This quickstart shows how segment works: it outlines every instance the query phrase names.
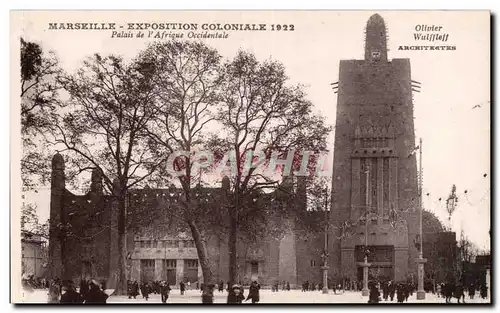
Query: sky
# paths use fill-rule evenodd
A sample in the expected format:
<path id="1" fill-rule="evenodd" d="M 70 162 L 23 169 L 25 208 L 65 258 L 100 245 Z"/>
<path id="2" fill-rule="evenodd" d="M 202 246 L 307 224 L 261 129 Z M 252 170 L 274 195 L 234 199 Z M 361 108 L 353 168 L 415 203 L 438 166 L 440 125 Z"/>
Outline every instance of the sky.
<path id="1" fill-rule="evenodd" d="M 367 21 L 372 14 L 378 13 L 384 18 L 388 31 L 389 58 L 410 58 L 412 79 L 421 82 L 421 92 L 414 95 L 414 110 L 416 138 L 422 138 L 424 208 L 436 214 L 445 225 L 458 233 L 462 229 L 480 249 L 489 249 L 490 209 L 490 20 L 489 12 L 417 11 L 384 11 L 380 12 L 362 11 L 294 11 L 200 12 L 131 12 L 33 12 L 19 12 L 12 28 L 28 40 L 40 43 L 45 51 L 51 50 L 56 53 L 64 70 L 74 72 L 85 58 L 97 52 L 103 54 L 118 54 L 130 59 L 148 43 L 150 39 L 132 38 L 111 38 L 111 31 L 48 30 L 48 22 L 114 22 L 124 25 L 128 22 L 138 22 L 235 23 L 257 23 L 294 25 L 294 31 L 230 32 L 228 39 L 206 39 L 206 43 L 215 48 L 226 58 L 232 58 L 240 48 L 255 53 L 259 60 L 274 59 L 282 62 L 292 83 L 304 84 L 308 95 L 318 112 L 326 117 L 328 123 L 335 124 L 336 104 L 337 98 L 329 84 L 338 81 L 339 61 L 343 59 L 362 59 L 364 55 L 364 32 Z M 456 46 L 454 51 L 399 51 L 399 46 L 439 44 L 413 40 L 417 25 L 442 26 L 441 33 L 449 35 L 446 44 Z M 49 189 L 44 187 L 26 195 L 26 200 L 37 203 L 41 221 L 49 217 Z M 446 210 L 446 200 L 454 183 L 457 187 L 458 203 L 449 225 Z M 333 132 L 329 138 L 330 151 L 333 151 Z M 328 159 L 333 160 L 333 153 Z"/>

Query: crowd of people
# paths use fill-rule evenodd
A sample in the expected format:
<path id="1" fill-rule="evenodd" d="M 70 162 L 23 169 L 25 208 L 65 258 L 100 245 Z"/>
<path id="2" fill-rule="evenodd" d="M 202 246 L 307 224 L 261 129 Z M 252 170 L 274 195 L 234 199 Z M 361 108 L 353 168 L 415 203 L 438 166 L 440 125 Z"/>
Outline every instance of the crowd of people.
<path id="1" fill-rule="evenodd" d="M 369 298 L 368 303 L 378 303 L 382 301 L 392 301 L 396 300 L 398 304 L 399 303 L 407 302 L 409 297 L 413 295 L 416 290 L 416 286 L 411 282 L 403 282 L 395 283 L 390 280 L 379 282 L 374 281 L 370 282 L 369 283 L 368 287 L 369 291 Z"/>
<path id="2" fill-rule="evenodd" d="M 273 285 L 272 286 L 271 290 L 274 292 L 278 292 L 280 289 L 280 285 L 282 291 L 290 291 L 290 284 L 289 282 L 281 281 L 283 282 L 275 281 Z"/>
<path id="3" fill-rule="evenodd" d="M 48 303 L 77 304 L 104 304 L 109 296 L 105 293 L 103 285 L 95 280 L 81 280 L 78 291 L 73 281 L 69 280 L 62 281 L 58 278 L 52 280 L 48 280 Z"/>
<path id="4" fill-rule="evenodd" d="M 416 286 L 412 282 L 400 283 L 395 284 L 391 281 L 384 281 L 382 282 L 370 282 L 369 287 L 370 292 L 368 303 L 377 303 L 383 300 L 386 301 L 394 301 L 395 296 L 398 303 L 407 302 L 409 297 L 416 291 Z M 465 303 L 466 293 L 467 291 L 470 299 L 474 299 L 476 291 L 479 291 L 479 296 L 483 299 L 487 298 L 487 288 L 486 284 L 470 284 L 466 289 L 462 283 L 448 282 L 446 283 L 437 284 L 435 291 L 438 297 L 444 298 L 446 303 L 451 303 L 452 299 L 456 298 L 458 303 Z"/>
<path id="5" fill-rule="evenodd" d="M 29 291 L 37 288 L 48 289 L 48 303 L 77 303 L 100 304 L 106 303 L 108 296 L 105 292 L 105 283 L 94 280 L 81 279 L 78 290 L 72 280 L 62 281 L 58 278 L 52 280 L 48 279 L 36 279 L 29 277 L 23 278 L 22 283 L 25 290 Z M 251 303 L 259 303 L 261 285 L 257 281 L 253 281 L 249 287 L 248 294 L 245 298 L 245 290 L 241 282 L 234 284 L 221 282 L 206 287 L 196 283 L 196 288 L 200 287 L 202 303 L 213 303 L 214 295 L 214 290 L 218 290 L 220 294 L 224 289 L 228 292 L 227 303 L 239 304 L 251 300 Z M 407 302 L 410 296 L 417 291 L 416 285 L 411 281 L 395 283 L 391 280 L 369 281 L 369 298 L 368 303 L 378 303 L 382 301 L 395 301 L 399 303 Z M 450 303 L 454 297 L 459 302 L 465 303 L 466 293 L 468 293 L 469 299 L 473 300 L 477 293 L 483 299 L 487 298 L 487 287 L 484 283 L 470 284 L 466 286 L 460 283 L 448 282 L 435 285 L 430 291 L 445 299 L 446 303 Z M 167 281 L 157 281 L 137 283 L 137 281 L 127 280 L 127 295 L 129 299 L 136 299 L 140 294 L 147 302 L 151 294 L 159 294 L 163 303 L 167 302 L 172 289 Z M 329 281 L 329 289 L 338 290 L 362 290 L 362 284 L 356 281 L 350 282 L 345 282 L 345 286 Z M 311 291 L 321 291 L 324 284 L 305 281 L 302 285 L 302 292 Z M 281 291 L 290 291 L 290 283 L 275 281 L 270 288 L 274 292 L 278 292 L 281 286 Z M 186 290 L 190 290 L 191 284 L 180 281 L 179 286 L 180 295 L 184 295 Z"/>
<path id="6" fill-rule="evenodd" d="M 445 298 L 446 303 L 450 303 L 453 298 L 456 298 L 459 304 L 461 299 L 463 304 L 465 302 L 466 294 L 468 291 L 469 299 L 473 300 L 477 291 L 482 299 L 487 298 L 487 287 L 485 283 L 479 284 L 470 284 L 466 287 L 460 283 L 448 282 L 446 283 L 442 283 L 437 285 L 437 291 L 438 297 Z"/>
<path id="7" fill-rule="evenodd" d="M 144 282 L 140 284 L 136 281 L 127 280 L 127 295 L 130 300 L 132 298 L 136 299 L 140 292 L 143 298 L 148 301 L 150 294 L 160 294 L 162 303 L 166 303 L 169 297 L 171 289 L 170 284 L 166 281 L 154 281 L 150 283 Z"/>

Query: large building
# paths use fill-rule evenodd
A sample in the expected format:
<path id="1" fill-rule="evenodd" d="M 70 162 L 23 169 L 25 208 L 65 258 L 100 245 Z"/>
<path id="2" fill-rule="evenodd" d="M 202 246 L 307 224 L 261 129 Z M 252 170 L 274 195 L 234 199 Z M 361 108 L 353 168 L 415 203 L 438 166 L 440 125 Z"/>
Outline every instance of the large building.
<path id="1" fill-rule="evenodd" d="M 64 160 L 62 155 L 56 154 L 52 160 L 49 265 L 51 277 L 61 277 L 78 281 L 83 278 L 104 281 L 111 288 L 116 282 L 115 274 L 118 257 L 118 240 L 117 227 L 118 207 L 114 196 L 104 194 L 102 179 L 96 170 L 92 174 L 90 190 L 86 195 L 76 195 L 66 189 Z M 127 224 L 126 242 L 127 278 L 139 281 L 168 280 L 170 284 L 176 285 L 181 281 L 194 283 L 201 280 L 202 274 L 193 238 L 180 221 L 171 216 L 167 204 L 175 202 L 179 191 L 172 189 L 145 189 L 130 190 L 127 196 L 126 206 Z M 295 188 L 293 193 L 302 195 L 292 206 L 303 213 L 300 217 L 293 214 L 288 215 L 284 218 L 268 216 L 268 225 L 287 225 L 284 232 L 277 234 L 272 232 L 273 227 L 248 239 L 239 237 L 237 246 L 238 278 L 244 284 L 256 279 L 264 286 L 269 286 L 276 281 L 289 282 L 292 288 L 305 281 L 321 283 L 321 256 L 324 245 L 323 227 L 319 227 L 319 233 L 314 233 L 315 226 L 324 218 L 324 213 L 305 211 L 304 191 Z M 208 253 L 215 281 L 228 281 L 229 258 L 226 234 L 204 227 Z M 302 225 L 307 217 L 312 225 L 306 232 L 294 223 L 300 219 Z M 279 204 L 284 198 L 275 193 L 262 196 Z M 221 194 L 221 188 L 202 189 L 203 194 Z M 270 201 L 263 199 L 263 205 L 269 205 Z M 213 205 L 218 206 L 218 202 L 214 201 Z"/>
<path id="2" fill-rule="evenodd" d="M 332 192 L 332 222 L 344 221 L 352 236 L 344 236 L 342 232 L 347 229 L 339 227 L 334 231 L 331 246 L 330 261 L 334 271 L 342 273 L 353 279 L 362 279 L 362 268 L 359 263 L 364 261 L 365 246 L 369 247 L 368 260 L 371 264 L 369 271 L 370 277 L 383 277 L 399 281 L 407 279 L 416 274 L 416 259 L 418 255 L 414 242 L 418 233 L 418 205 L 416 156 L 412 154 L 415 147 L 412 94 L 412 79 L 409 59 L 388 59 L 386 26 L 382 16 L 375 14 L 369 18 L 366 26 L 365 57 L 361 60 L 340 60 L 334 153 Z"/>
<path id="3" fill-rule="evenodd" d="M 21 234 L 22 265 L 22 274 L 25 276 L 32 276 L 35 278 L 40 278 L 44 276 L 46 271 L 46 246 L 46 242 L 38 235 L 28 231 L 22 231 Z"/>

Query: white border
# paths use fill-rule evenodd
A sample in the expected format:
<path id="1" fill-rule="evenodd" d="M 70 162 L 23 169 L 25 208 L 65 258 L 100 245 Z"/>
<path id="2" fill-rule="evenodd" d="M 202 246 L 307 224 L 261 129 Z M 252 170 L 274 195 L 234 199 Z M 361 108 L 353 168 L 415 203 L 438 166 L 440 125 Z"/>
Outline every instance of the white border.
<path id="1" fill-rule="evenodd" d="M 4 112 L 10 112 L 9 105 L 10 75 L 9 44 L 9 10 L 16 9 L 42 9 L 46 10 L 61 9 L 75 10 L 82 9 L 106 10 L 117 9 L 137 10 L 172 9 L 208 9 L 212 10 L 223 9 L 241 10 L 246 9 L 254 10 L 259 9 L 285 9 L 289 10 L 298 9 L 362 10 L 367 9 L 385 10 L 394 9 L 405 10 L 418 9 L 422 10 L 453 9 L 467 10 L 476 9 L 491 9 L 495 15 L 499 13 L 500 2 L 482 0 L 449 2 L 432 0 L 423 0 L 410 2 L 381 0 L 373 1 L 350 0 L 341 3 L 329 1 L 310 0 L 304 1 L 284 1 L 256 0 L 233 1 L 225 0 L 200 1 L 187 0 L 171 2 L 167 5 L 162 1 L 150 1 L 146 0 L 136 1 L 124 0 L 113 3 L 105 3 L 101 0 L 90 0 L 75 2 L 56 0 L 51 1 L 19 0 L 14 2 L 10 1 L 1 1 L 2 11 L 1 20 L 3 25 L 0 32 L 6 48 L 2 49 L 2 91 Z M 10 297 L 10 277 L 9 258 L 10 249 L 9 208 L 10 184 L 9 177 L 10 161 L 9 148 L 9 114 L 0 114 L 0 141 L 4 144 L 0 158 L 0 201 L 2 201 L 2 233 L 4 252 L 0 261 L 2 265 L 2 276 L 0 276 L 0 294 L 9 298 L 2 301 L 1 312 L 9 312 L 14 310 L 14 306 L 8 304 Z M 92 312 L 109 311 L 109 308 L 91 307 Z M 342 307 L 322 307 L 323 310 L 342 310 Z M 425 311 L 436 311 L 444 307 L 426 307 Z M 174 310 L 197 310 L 197 307 L 178 308 Z M 497 91 L 500 87 L 497 79 L 492 89 Z M 499 288 L 494 288 L 496 301 L 498 301 Z M 259 309 L 265 311 L 273 309 L 286 310 L 290 308 L 271 308 Z M 495 134 L 495 147 L 499 142 L 499 134 Z M 498 32 L 494 32 L 495 42 L 498 42 Z M 114 307 L 114 310 L 120 310 L 124 306 Z M 495 287 L 499 275 L 494 275 L 496 279 L 494 283 Z M 499 114 L 497 109 L 495 116 L 495 122 Z M 302 310 L 306 307 L 300 306 L 295 309 Z M 498 242 L 492 249 L 497 250 Z M 33 307 L 33 311 L 41 307 Z M 366 309 L 358 307 L 359 311 Z M 497 261 L 493 267 L 497 268 Z M 155 308 L 165 310 L 156 306 Z"/>

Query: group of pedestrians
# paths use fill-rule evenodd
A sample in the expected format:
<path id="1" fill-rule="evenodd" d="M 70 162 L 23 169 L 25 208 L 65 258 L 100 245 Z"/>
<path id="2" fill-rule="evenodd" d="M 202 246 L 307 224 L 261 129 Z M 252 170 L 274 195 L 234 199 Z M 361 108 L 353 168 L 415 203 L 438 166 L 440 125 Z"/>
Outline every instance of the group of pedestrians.
<path id="1" fill-rule="evenodd" d="M 284 291 L 290 291 L 290 284 L 289 282 L 281 281 L 283 282 L 275 281 L 273 285 L 272 286 L 271 290 L 274 292 L 278 292 L 281 284 L 281 290 Z"/>
<path id="2" fill-rule="evenodd" d="M 70 280 L 61 281 L 58 277 L 49 283 L 48 294 L 48 303 L 77 304 L 104 304 L 109 296 L 105 293 L 102 285 L 95 280 L 88 281 L 84 280 L 81 281 L 79 291 L 77 291 L 74 282 Z"/>
<path id="3" fill-rule="evenodd" d="M 369 298 L 368 303 L 378 303 L 383 300 L 386 301 L 394 301 L 395 296 L 398 303 L 407 302 L 409 297 L 412 296 L 415 291 L 415 287 L 413 283 L 409 282 L 403 283 L 405 282 L 396 283 L 396 284 L 389 280 L 390 281 L 376 282 L 369 282 Z M 380 292 L 382 290 L 382 298 Z"/>
<path id="4" fill-rule="evenodd" d="M 232 304 L 240 304 L 244 301 L 252 300 L 252 304 L 257 304 L 260 300 L 260 285 L 257 281 L 253 281 L 250 286 L 248 295 L 246 300 L 244 294 L 244 288 L 239 284 L 234 284 L 230 290 L 227 299 L 227 303 Z"/>
<path id="5" fill-rule="evenodd" d="M 170 284 L 166 281 L 155 281 L 150 283 L 144 282 L 140 284 L 136 281 L 127 280 L 127 294 L 129 299 L 133 298 L 136 299 L 140 292 L 143 298 L 147 301 L 149 300 L 149 294 L 160 294 L 162 303 L 166 303 L 169 297 L 171 289 Z"/>
<path id="6" fill-rule="evenodd" d="M 487 287 L 485 283 L 481 284 L 478 286 L 474 284 L 470 284 L 467 289 L 461 283 L 447 282 L 446 283 L 442 283 L 438 285 L 438 293 L 441 297 L 445 298 L 446 303 L 451 303 L 452 298 L 456 298 L 459 304 L 461 299 L 463 304 L 465 301 L 465 292 L 468 292 L 470 300 L 474 299 L 475 294 L 476 290 L 479 290 L 479 296 L 483 299 L 487 298 Z"/>

